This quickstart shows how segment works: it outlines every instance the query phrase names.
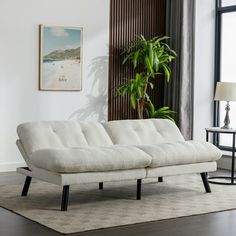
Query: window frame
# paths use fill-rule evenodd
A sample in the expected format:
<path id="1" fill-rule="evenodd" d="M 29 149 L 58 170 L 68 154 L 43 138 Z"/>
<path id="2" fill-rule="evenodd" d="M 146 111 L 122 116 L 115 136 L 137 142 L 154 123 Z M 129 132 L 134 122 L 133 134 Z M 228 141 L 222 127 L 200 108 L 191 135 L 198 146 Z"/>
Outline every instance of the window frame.
<path id="1" fill-rule="evenodd" d="M 222 26 L 222 18 L 223 14 L 231 13 L 232 12 L 236 12 L 236 4 L 234 5 L 226 6 L 222 6 L 222 0 L 216 0 L 215 19 L 215 60 L 214 65 L 215 63 L 214 70 L 214 75 L 215 79 L 214 84 L 214 90 L 215 90 L 217 82 L 220 81 L 221 69 L 221 42 L 222 36 L 221 38 Z M 213 124 L 215 127 L 219 127 L 220 125 L 219 102 L 215 101 L 214 102 L 214 109 Z M 213 143 L 218 146 L 219 146 L 221 150 L 230 151 L 232 151 L 232 147 L 228 146 L 219 145 L 219 136 L 218 134 L 213 136 Z"/>

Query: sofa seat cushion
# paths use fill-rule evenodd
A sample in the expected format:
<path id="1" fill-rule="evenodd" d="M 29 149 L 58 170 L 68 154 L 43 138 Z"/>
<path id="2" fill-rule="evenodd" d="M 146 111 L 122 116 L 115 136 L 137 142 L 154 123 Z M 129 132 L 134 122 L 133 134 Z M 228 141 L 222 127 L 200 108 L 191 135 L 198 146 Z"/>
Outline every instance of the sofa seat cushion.
<path id="1" fill-rule="evenodd" d="M 39 150 L 33 153 L 30 162 L 36 167 L 44 169 L 55 172 L 65 173 L 80 172 L 94 172 L 105 171 L 120 170 L 135 169 L 144 168 L 150 165 L 151 161 L 151 157 L 140 149 L 135 147 L 122 146 L 118 146 L 114 145 L 109 147 L 92 147 L 70 148 L 44 149 Z"/>
<path id="2" fill-rule="evenodd" d="M 206 142 L 192 141 L 185 141 L 181 142 L 165 143 L 158 145 L 139 145 L 136 146 L 145 152 L 152 157 L 152 161 L 149 167 L 156 168 L 154 167 L 159 167 L 175 165 L 180 165 L 196 163 L 216 161 L 222 156 L 221 152 L 218 148 L 211 144 Z"/>

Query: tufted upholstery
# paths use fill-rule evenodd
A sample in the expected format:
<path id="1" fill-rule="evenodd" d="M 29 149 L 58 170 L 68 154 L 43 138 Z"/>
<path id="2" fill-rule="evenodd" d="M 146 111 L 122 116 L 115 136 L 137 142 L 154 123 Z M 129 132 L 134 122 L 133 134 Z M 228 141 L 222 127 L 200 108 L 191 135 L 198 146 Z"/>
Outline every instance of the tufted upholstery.
<path id="1" fill-rule="evenodd" d="M 207 162 L 213 162 L 217 160 L 221 157 L 221 152 L 214 146 L 205 142 L 188 141 L 186 142 L 175 124 L 169 120 L 157 119 L 147 119 L 145 120 L 130 120 L 112 121 L 103 123 L 93 122 L 63 121 L 49 121 L 29 123 L 22 124 L 18 126 L 17 130 L 24 152 L 28 158 L 25 158 L 30 165 L 47 170 L 60 173 L 71 173 L 92 172 L 134 169 L 139 169 L 149 167 L 154 168 L 166 166 L 180 165 Z"/>
<path id="2" fill-rule="evenodd" d="M 64 173 L 74 173 L 89 172 L 110 171 L 117 170 L 138 169 L 147 167 L 151 163 L 152 159 L 148 154 L 136 147 L 128 146 L 122 146 L 115 145 L 108 147 L 87 147 L 73 148 L 51 149 L 42 149 L 37 151 L 33 153 L 31 158 L 31 162 L 33 166 L 55 172 Z"/>
<path id="3" fill-rule="evenodd" d="M 113 143 L 114 144 L 130 145 L 147 144 L 157 144 L 170 142 L 185 141 L 179 130 L 175 124 L 169 120 L 163 119 L 146 119 L 144 120 L 134 120 L 112 121 L 103 124 Z"/>
<path id="4" fill-rule="evenodd" d="M 48 148 L 80 147 L 89 146 L 105 146 L 112 145 L 112 142 L 110 138 L 104 128 L 100 123 L 96 122 L 88 122 L 66 121 L 45 121 L 43 122 L 38 122 L 26 123 L 22 124 L 17 127 L 17 132 L 20 139 L 29 158 L 32 154 L 32 153 L 38 150 Z"/>
<path id="5" fill-rule="evenodd" d="M 201 173 L 206 191 L 210 192 L 205 173 L 216 170 L 216 162 L 222 155 L 221 151 L 213 145 L 206 142 L 189 141 L 185 141 L 179 130 L 175 124 L 168 120 L 158 119 L 148 119 L 146 120 L 130 120 L 112 121 L 103 123 L 93 122 L 63 121 L 49 121 L 29 123 L 22 124 L 17 127 L 17 131 L 19 138 L 17 142 L 19 149 L 29 168 L 18 168 L 17 172 L 27 176 L 25 184 L 23 189 L 22 196 L 27 195 L 30 177 L 63 186 L 63 193 L 61 205 L 61 210 L 66 210 L 68 202 L 69 186 L 74 184 L 98 182 L 113 181 L 137 180 L 137 200 L 141 197 L 141 179 L 163 177 L 171 175 L 195 173 Z"/>
<path id="6" fill-rule="evenodd" d="M 132 120 L 112 121 L 104 123 L 92 122 L 64 121 L 48 121 L 27 123 L 19 125 L 17 129 L 17 132 L 27 154 L 30 157 L 32 153 L 40 149 L 53 148 L 97 146 L 108 146 L 115 144 L 129 145 L 131 144 L 135 145 L 142 144 L 155 144 L 174 141 L 182 141 L 184 140 L 176 125 L 174 125 L 171 121 L 159 119 L 151 119 L 149 120 Z"/>
<path id="7" fill-rule="evenodd" d="M 206 142 L 195 141 L 191 140 L 192 141 L 177 142 L 165 143 L 158 145 L 142 145 L 136 146 L 142 150 L 146 153 L 151 156 L 152 160 L 151 164 L 148 166 L 152 168 L 168 166 L 181 165 L 198 163 L 207 162 L 213 162 L 219 160 L 222 155 L 221 151 L 217 147 L 210 143 Z"/>

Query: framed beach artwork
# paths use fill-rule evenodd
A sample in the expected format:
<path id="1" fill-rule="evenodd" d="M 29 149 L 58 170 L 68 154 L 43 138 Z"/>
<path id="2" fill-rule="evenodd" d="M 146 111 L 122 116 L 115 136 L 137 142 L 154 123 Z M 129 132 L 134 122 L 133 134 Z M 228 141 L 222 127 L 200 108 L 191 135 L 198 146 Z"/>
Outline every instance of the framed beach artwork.
<path id="1" fill-rule="evenodd" d="M 76 27 L 50 26 L 40 25 L 40 44 L 39 83 L 39 90 L 70 91 L 78 91 L 82 89 L 82 41 L 83 33 L 82 28 Z"/>

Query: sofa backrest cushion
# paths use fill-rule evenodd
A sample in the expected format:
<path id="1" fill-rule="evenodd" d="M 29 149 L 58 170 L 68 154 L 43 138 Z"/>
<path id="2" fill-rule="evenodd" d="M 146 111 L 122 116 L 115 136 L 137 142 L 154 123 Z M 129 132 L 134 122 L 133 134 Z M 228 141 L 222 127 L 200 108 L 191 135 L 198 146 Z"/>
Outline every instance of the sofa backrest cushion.
<path id="1" fill-rule="evenodd" d="M 151 144 L 155 144 L 171 142 L 184 141 L 184 139 L 178 128 L 172 121 L 165 119 L 145 119 L 143 120 L 131 120 L 113 121 L 107 122 L 103 124 L 107 132 L 112 140 L 113 144 L 128 145 Z"/>
<path id="2" fill-rule="evenodd" d="M 114 144 L 123 145 L 156 144 L 177 141 L 184 141 L 184 139 L 176 125 L 172 121 L 161 119 L 148 119 L 144 120 L 129 120 L 111 121 L 103 123 L 95 122 L 64 121 L 48 121 L 25 123 L 18 126 L 17 131 L 18 135 L 26 153 L 30 158 L 33 152 L 41 149 L 54 148 L 72 148 L 88 146 L 109 146 Z"/>
<path id="3" fill-rule="evenodd" d="M 97 122 L 89 122 L 67 121 L 44 121 L 38 122 L 26 123 L 22 124 L 17 127 L 17 132 L 20 139 L 29 158 L 33 152 L 40 149 L 51 148 L 75 147 L 86 146 L 105 146 L 112 145 L 112 141 L 105 130 L 102 124 Z"/>

